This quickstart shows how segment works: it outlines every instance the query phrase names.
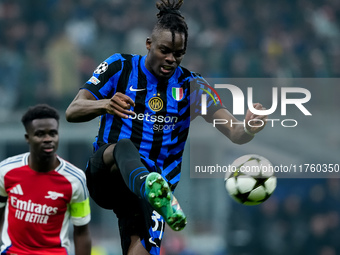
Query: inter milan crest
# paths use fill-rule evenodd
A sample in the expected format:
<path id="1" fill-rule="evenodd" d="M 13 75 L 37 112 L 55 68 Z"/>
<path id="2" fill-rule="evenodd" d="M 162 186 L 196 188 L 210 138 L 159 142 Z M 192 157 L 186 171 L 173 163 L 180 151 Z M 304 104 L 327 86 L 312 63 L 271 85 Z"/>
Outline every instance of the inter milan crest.
<path id="1" fill-rule="evenodd" d="M 173 87 L 172 90 L 172 94 L 173 98 L 177 101 L 179 101 L 183 99 L 183 88 L 177 88 Z"/>
<path id="2" fill-rule="evenodd" d="M 102 62 L 96 69 L 94 72 L 96 74 L 101 74 L 105 72 L 108 68 L 108 63 L 106 62 Z"/>
<path id="3" fill-rule="evenodd" d="M 160 97 L 156 96 L 157 97 L 152 97 L 149 101 L 149 106 L 151 109 L 152 110 L 156 112 L 160 111 L 163 107 L 163 101 Z"/>

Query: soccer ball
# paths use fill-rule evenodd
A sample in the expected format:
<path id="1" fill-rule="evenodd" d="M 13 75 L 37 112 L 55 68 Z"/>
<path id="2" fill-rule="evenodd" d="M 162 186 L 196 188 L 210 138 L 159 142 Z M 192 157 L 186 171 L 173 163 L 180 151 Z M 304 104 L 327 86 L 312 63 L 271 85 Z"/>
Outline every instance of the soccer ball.
<path id="1" fill-rule="evenodd" d="M 276 187 L 277 181 L 276 177 L 274 175 L 273 167 L 269 160 L 261 156 L 254 154 L 250 154 L 239 157 L 229 167 L 225 177 L 225 186 L 227 191 L 232 198 L 239 203 L 246 205 L 256 205 L 261 203 L 268 199 L 274 191 Z"/>

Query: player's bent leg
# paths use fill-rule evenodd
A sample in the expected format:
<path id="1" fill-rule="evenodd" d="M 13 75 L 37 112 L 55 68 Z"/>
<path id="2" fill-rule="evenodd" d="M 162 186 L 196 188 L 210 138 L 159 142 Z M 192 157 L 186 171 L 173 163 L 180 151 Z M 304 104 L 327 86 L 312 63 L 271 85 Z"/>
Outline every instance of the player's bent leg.
<path id="1" fill-rule="evenodd" d="M 115 160 L 113 156 L 113 152 L 116 144 L 111 144 L 104 150 L 103 155 L 103 161 L 105 165 L 109 167 L 111 172 L 117 172 L 118 170 Z"/>
<path id="2" fill-rule="evenodd" d="M 146 179 L 145 192 L 147 198 L 152 207 L 164 218 L 167 223 L 173 230 L 178 231 L 182 230 L 187 224 L 186 217 L 184 213 L 180 207 L 178 201 L 173 195 L 169 186 L 165 179 L 158 173 L 153 172 L 148 175 Z"/>
<path id="3" fill-rule="evenodd" d="M 112 180 L 118 179 L 111 173 L 109 168 L 103 160 L 103 154 L 106 149 L 111 145 L 107 144 L 100 147 L 90 158 L 87 165 L 85 173 L 87 178 L 87 186 L 90 194 L 94 201 L 101 207 L 107 209 L 113 209 L 114 203 L 111 198 L 111 195 L 116 193 L 116 188 L 115 190 L 116 185 L 112 184 Z"/>

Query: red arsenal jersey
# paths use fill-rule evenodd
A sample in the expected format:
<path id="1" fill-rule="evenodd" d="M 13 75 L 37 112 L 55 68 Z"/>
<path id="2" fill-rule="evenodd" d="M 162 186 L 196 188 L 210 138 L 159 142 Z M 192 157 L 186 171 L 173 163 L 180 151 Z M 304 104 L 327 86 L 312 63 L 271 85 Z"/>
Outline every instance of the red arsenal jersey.
<path id="1" fill-rule="evenodd" d="M 0 163 L 0 198 L 3 203 L 0 203 L 0 207 L 6 206 L 5 211 L 5 218 L 2 236 L 3 244 L 1 248 L 1 254 L 26 254 L 47 255 L 51 254 L 55 255 L 68 254 L 70 243 L 68 236 L 68 230 L 70 219 L 74 225 L 80 226 L 87 224 L 90 220 L 89 199 L 84 172 L 66 161 L 58 157 L 60 164 L 56 170 L 43 173 L 32 170 L 28 165 L 28 160 L 29 152 L 28 153 L 12 157 Z"/>

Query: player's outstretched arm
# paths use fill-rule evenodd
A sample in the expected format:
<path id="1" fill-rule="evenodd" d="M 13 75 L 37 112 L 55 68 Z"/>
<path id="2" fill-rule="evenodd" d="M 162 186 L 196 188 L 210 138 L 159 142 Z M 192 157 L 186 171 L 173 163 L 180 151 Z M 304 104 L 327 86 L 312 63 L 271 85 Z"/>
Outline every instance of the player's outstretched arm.
<path id="1" fill-rule="evenodd" d="M 67 121 L 72 122 L 83 122 L 91 120 L 98 116 L 108 113 L 124 118 L 128 118 L 128 115 L 132 115 L 135 113 L 129 110 L 131 106 L 134 106 L 134 103 L 131 98 L 123 94 L 118 92 L 110 99 L 105 99 L 97 100 L 89 91 L 85 89 L 81 89 L 76 96 L 69 106 L 66 111 L 66 117 Z"/>
<path id="2" fill-rule="evenodd" d="M 78 255 L 90 255 L 91 253 L 91 241 L 90 232 L 88 227 L 88 223 L 87 225 L 81 226 L 74 226 L 74 232 L 73 234 L 74 238 L 75 254 Z"/>
<path id="3" fill-rule="evenodd" d="M 254 138 L 254 135 L 263 129 L 266 123 L 267 116 L 261 115 L 254 115 L 248 108 L 244 121 L 241 121 L 235 118 L 228 110 L 224 109 L 220 109 L 214 113 L 213 118 L 214 119 L 226 120 L 226 124 L 220 124 L 216 125 L 216 128 L 233 142 L 237 144 L 242 144 L 246 143 L 250 141 Z M 258 110 L 264 109 L 260 103 L 254 104 L 254 108 Z M 248 124 L 251 119 L 251 126 Z"/>

